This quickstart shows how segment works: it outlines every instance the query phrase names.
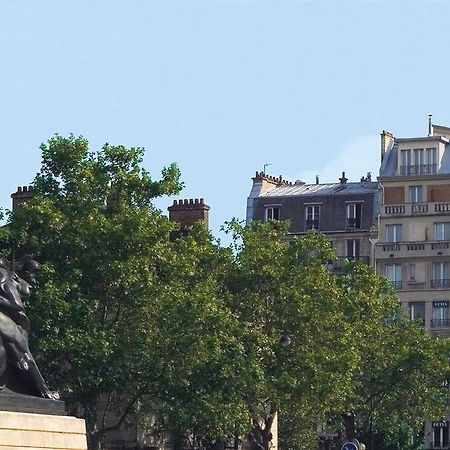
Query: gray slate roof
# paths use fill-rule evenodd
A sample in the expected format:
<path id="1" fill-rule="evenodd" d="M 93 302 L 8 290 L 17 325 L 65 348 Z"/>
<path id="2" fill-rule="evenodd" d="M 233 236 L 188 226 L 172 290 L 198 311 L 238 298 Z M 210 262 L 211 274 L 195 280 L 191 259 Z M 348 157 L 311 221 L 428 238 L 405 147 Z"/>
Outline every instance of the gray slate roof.
<path id="1" fill-rule="evenodd" d="M 378 190 L 378 183 L 374 182 L 348 182 L 344 184 L 338 183 L 316 184 L 290 185 L 283 185 L 277 186 L 264 193 L 259 195 L 259 197 L 278 197 L 301 196 L 334 195 L 340 195 L 361 194 L 373 192 Z"/>

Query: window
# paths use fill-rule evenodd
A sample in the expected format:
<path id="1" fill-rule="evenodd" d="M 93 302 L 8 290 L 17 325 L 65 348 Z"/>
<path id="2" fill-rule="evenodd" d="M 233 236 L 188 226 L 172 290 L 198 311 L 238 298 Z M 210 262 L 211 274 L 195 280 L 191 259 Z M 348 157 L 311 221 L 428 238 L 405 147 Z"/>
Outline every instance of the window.
<path id="1" fill-rule="evenodd" d="M 355 259 L 359 257 L 360 255 L 360 244 L 359 240 L 354 239 L 352 240 L 347 240 L 346 242 L 347 246 L 347 253 L 346 255 L 348 259 Z"/>
<path id="2" fill-rule="evenodd" d="M 449 301 L 445 300 L 438 301 L 433 301 L 432 324 L 432 328 L 449 327 Z"/>
<path id="3" fill-rule="evenodd" d="M 415 263 L 411 263 L 409 267 L 409 280 L 412 281 L 416 281 L 416 267 Z"/>
<path id="4" fill-rule="evenodd" d="M 425 149 L 422 148 L 418 149 L 414 149 L 414 169 L 413 173 L 416 174 L 423 174 L 425 166 L 424 165 L 424 150 Z"/>
<path id="5" fill-rule="evenodd" d="M 347 204 L 347 227 L 350 229 L 357 229 L 361 228 L 362 205 L 362 203 L 351 203 Z"/>
<path id="6" fill-rule="evenodd" d="M 400 151 L 400 164 L 399 171 L 400 175 L 416 175 L 437 173 L 437 148 L 428 148 L 424 150 L 423 148 L 416 148 L 411 153 L 411 149 L 405 149 Z"/>
<path id="7" fill-rule="evenodd" d="M 434 239 L 437 240 L 450 240 L 450 222 L 440 222 L 434 224 Z"/>
<path id="8" fill-rule="evenodd" d="M 306 229 L 312 229 L 319 230 L 320 224 L 320 205 L 309 205 L 307 206 L 306 207 Z"/>
<path id="9" fill-rule="evenodd" d="M 405 150 L 401 150 L 401 157 L 400 174 L 403 175 L 410 175 L 412 170 L 411 156 L 411 152 L 410 148 Z"/>
<path id="10" fill-rule="evenodd" d="M 266 207 L 265 212 L 265 220 L 266 222 L 272 220 L 280 220 L 280 207 L 276 206 L 272 206 L 270 207 Z"/>
<path id="11" fill-rule="evenodd" d="M 432 422 L 432 426 L 433 432 L 432 436 L 433 440 L 432 447 L 438 449 L 443 448 L 447 448 L 449 441 L 449 428 L 447 420 L 446 422 Z"/>
<path id="12" fill-rule="evenodd" d="M 449 262 L 440 262 L 436 263 L 433 263 L 433 272 L 432 287 L 449 287 L 450 285 L 449 266 Z"/>
<path id="13" fill-rule="evenodd" d="M 409 189 L 409 199 L 410 203 L 421 203 L 422 201 L 422 186 L 410 186 Z"/>
<path id="14" fill-rule="evenodd" d="M 408 306 L 409 308 L 409 316 L 411 320 L 420 320 L 424 325 L 425 321 L 425 302 L 410 302 Z"/>
<path id="15" fill-rule="evenodd" d="M 391 225 L 386 225 L 386 242 L 400 242 L 402 239 L 401 233 L 402 227 L 400 224 L 395 224 Z"/>
<path id="16" fill-rule="evenodd" d="M 435 148 L 427 148 L 426 151 L 426 173 L 431 174 L 437 173 L 437 149 Z"/>
<path id="17" fill-rule="evenodd" d="M 402 287 L 402 265 L 400 264 L 393 264 L 389 265 L 386 265 L 386 276 L 391 282 L 395 290 L 396 289 L 401 289 Z"/>

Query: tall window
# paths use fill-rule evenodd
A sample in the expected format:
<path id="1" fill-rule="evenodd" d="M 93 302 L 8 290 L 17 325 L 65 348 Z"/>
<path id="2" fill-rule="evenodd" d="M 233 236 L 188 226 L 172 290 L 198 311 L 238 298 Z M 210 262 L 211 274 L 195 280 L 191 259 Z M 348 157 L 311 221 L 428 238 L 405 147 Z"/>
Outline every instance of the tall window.
<path id="1" fill-rule="evenodd" d="M 409 280 L 413 282 L 416 281 L 416 265 L 415 263 L 411 263 L 409 267 Z"/>
<path id="2" fill-rule="evenodd" d="M 361 228 L 362 205 L 362 203 L 349 203 L 351 204 L 347 204 L 347 227 L 350 229 L 357 229 Z"/>
<path id="3" fill-rule="evenodd" d="M 433 328 L 445 327 L 449 327 L 449 301 L 439 300 L 441 301 L 433 301 L 432 324 Z"/>
<path id="4" fill-rule="evenodd" d="M 359 240 L 355 239 L 351 239 L 353 240 L 348 240 L 346 241 L 347 247 L 347 255 L 346 253 L 347 258 L 351 259 L 355 259 L 359 257 L 360 255 L 360 244 Z"/>
<path id="5" fill-rule="evenodd" d="M 409 316 L 411 320 L 420 320 L 424 325 L 425 321 L 425 302 L 410 302 L 408 305 L 409 312 Z"/>
<path id="6" fill-rule="evenodd" d="M 429 148 L 425 149 L 421 148 L 417 148 L 412 151 L 409 149 L 400 150 L 400 175 L 416 175 L 437 173 L 437 148 Z"/>
<path id="7" fill-rule="evenodd" d="M 403 175 L 410 175 L 412 166 L 411 159 L 411 152 L 410 148 L 405 150 L 401 150 L 401 157 L 400 174 Z"/>
<path id="8" fill-rule="evenodd" d="M 386 265 L 386 276 L 390 281 L 395 289 L 401 289 L 402 287 L 402 265 L 400 264 L 389 264 L 391 265 Z"/>
<path id="9" fill-rule="evenodd" d="M 423 201 L 422 198 L 422 186 L 410 186 L 409 189 L 409 199 L 410 203 L 420 203 Z"/>
<path id="10" fill-rule="evenodd" d="M 433 272 L 432 287 L 449 287 L 450 285 L 449 266 L 449 262 L 438 262 L 433 264 Z"/>
<path id="11" fill-rule="evenodd" d="M 435 148 L 427 148 L 426 151 L 426 157 L 427 173 L 432 174 L 437 173 L 437 149 Z"/>
<path id="12" fill-rule="evenodd" d="M 444 422 L 432 422 L 433 436 L 433 448 L 439 449 L 442 448 L 447 448 L 449 441 L 449 426 L 448 421 Z"/>
<path id="13" fill-rule="evenodd" d="M 424 149 L 422 148 L 420 149 L 414 149 L 414 174 L 423 174 L 424 172 Z"/>
<path id="14" fill-rule="evenodd" d="M 266 207 L 265 212 L 265 220 L 266 222 L 272 220 L 280 220 L 280 207 L 276 206 L 269 206 L 271 207 Z"/>
<path id="15" fill-rule="evenodd" d="M 393 224 L 391 225 L 386 225 L 386 242 L 401 242 L 402 238 L 402 225 L 400 224 Z"/>
<path id="16" fill-rule="evenodd" d="M 306 220 L 306 229 L 312 229 L 319 230 L 320 226 L 320 205 L 308 205 L 305 210 Z"/>
<path id="17" fill-rule="evenodd" d="M 434 239 L 437 240 L 450 240 L 450 222 L 439 222 L 434 224 Z"/>

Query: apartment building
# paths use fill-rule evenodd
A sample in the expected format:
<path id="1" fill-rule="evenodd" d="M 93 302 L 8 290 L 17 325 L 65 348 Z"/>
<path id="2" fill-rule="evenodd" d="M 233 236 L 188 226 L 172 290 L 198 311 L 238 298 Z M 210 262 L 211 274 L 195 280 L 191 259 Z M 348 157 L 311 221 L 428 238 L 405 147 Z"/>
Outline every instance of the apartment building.
<path id="1" fill-rule="evenodd" d="M 428 136 L 412 138 L 395 138 L 391 133 L 384 131 L 381 136 L 381 165 L 379 181 L 382 197 L 379 225 L 379 237 L 375 252 L 376 271 L 390 279 L 410 317 L 421 320 L 430 333 L 437 336 L 450 336 L 449 308 L 450 296 L 450 128 L 436 125 L 432 125 L 430 120 Z M 427 449 L 436 449 L 449 448 L 449 421 L 427 423 L 425 432 Z"/>
<path id="2" fill-rule="evenodd" d="M 277 177 L 270 176 L 262 172 L 257 172 L 253 180 L 252 188 L 247 201 L 247 221 L 290 220 L 291 224 L 289 234 L 292 236 L 304 234 L 312 229 L 326 234 L 330 238 L 339 259 L 334 263 L 337 270 L 344 259 L 356 259 L 369 264 L 373 264 L 375 244 L 377 237 L 377 222 L 380 200 L 380 194 L 377 183 L 372 181 L 369 173 L 358 182 L 349 182 L 344 173 L 336 183 L 329 183 L 321 184 L 317 178 L 315 184 L 307 184 L 298 180 L 294 183 L 283 180 L 281 176 Z"/>

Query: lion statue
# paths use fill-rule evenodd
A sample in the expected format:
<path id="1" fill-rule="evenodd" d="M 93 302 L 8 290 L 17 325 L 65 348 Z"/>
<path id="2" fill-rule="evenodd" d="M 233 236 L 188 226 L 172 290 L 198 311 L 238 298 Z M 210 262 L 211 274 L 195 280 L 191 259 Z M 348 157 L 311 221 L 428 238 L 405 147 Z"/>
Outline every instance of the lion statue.
<path id="1" fill-rule="evenodd" d="M 25 313 L 24 299 L 30 295 L 31 285 L 21 278 L 13 271 L 9 270 L 6 260 L 0 256 L 0 390 L 7 388 L 14 392 L 32 395 L 54 400 L 59 399 L 58 393 L 49 390 L 29 349 L 28 340 L 30 328 L 30 322 Z M 24 269 L 35 269 L 39 266 L 36 261 L 29 259 L 23 263 Z"/>

